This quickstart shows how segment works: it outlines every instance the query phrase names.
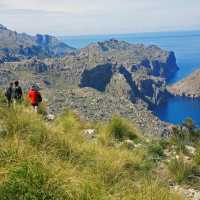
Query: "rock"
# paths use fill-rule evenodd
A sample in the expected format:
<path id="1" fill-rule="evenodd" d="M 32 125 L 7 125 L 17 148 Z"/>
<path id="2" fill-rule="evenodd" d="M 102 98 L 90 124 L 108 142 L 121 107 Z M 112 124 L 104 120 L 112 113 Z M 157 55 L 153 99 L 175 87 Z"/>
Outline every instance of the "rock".
<path id="1" fill-rule="evenodd" d="M 185 188 L 181 186 L 177 185 L 173 186 L 172 185 L 172 189 L 184 196 L 186 198 L 192 200 L 200 200 L 200 191 L 190 188 Z"/>
<path id="2" fill-rule="evenodd" d="M 196 149 L 194 147 L 186 145 L 185 147 L 188 151 L 190 154 L 194 155 L 196 151 Z"/>
<path id="3" fill-rule="evenodd" d="M 158 105 L 164 103 L 170 96 L 170 95 L 166 89 L 166 84 L 164 79 L 156 77 L 145 75 L 135 75 L 135 80 L 136 86 L 142 99 L 150 104 L 154 105 Z"/>
<path id="4" fill-rule="evenodd" d="M 47 120 L 52 121 L 55 119 L 55 115 L 51 114 L 49 114 L 46 116 Z"/>
<path id="5" fill-rule="evenodd" d="M 86 139 L 91 140 L 96 138 L 96 130 L 94 129 L 87 129 L 83 131 L 83 134 Z"/>

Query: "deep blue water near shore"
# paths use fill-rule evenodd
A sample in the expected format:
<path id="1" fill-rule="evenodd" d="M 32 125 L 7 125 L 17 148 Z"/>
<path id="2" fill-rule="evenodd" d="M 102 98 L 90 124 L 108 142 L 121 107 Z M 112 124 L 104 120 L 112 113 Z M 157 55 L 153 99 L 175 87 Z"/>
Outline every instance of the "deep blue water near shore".
<path id="1" fill-rule="evenodd" d="M 59 38 L 68 44 L 77 48 L 81 48 L 93 42 L 101 41 L 113 38 L 126 41 L 132 43 L 143 43 L 147 45 L 152 44 L 158 45 L 162 48 L 169 50 L 174 51 L 176 55 L 178 65 L 180 68 L 179 72 L 169 81 L 170 84 L 182 79 L 191 73 L 195 70 L 199 68 L 200 70 L 200 31 L 193 31 L 189 32 L 176 32 L 154 33 L 143 33 L 135 34 L 117 35 L 81 36 L 63 37 Z M 153 109 L 154 114 L 156 114 L 161 120 L 173 123 L 178 124 L 188 117 L 192 117 L 195 122 L 200 126 L 200 100 L 193 100 L 185 98 L 177 97 L 168 99 L 167 103 Z"/>

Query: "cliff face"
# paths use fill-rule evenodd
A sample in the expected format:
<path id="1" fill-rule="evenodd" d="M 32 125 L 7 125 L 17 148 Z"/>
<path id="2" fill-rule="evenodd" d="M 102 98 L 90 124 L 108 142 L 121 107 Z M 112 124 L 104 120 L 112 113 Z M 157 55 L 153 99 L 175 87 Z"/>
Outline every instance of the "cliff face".
<path id="1" fill-rule="evenodd" d="M 133 72 L 139 69 L 144 68 L 150 74 L 156 76 L 161 76 L 167 78 L 177 71 L 178 67 L 176 63 L 176 59 L 174 53 L 163 50 L 158 47 L 153 45 L 149 46 L 129 44 L 129 43 L 122 41 L 118 41 L 113 39 L 111 40 L 90 45 L 80 51 L 80 55 L 84 55 L 88 57 L 89 66 L 94 67 L 96 63 L 101 63 L 110 62 L 114 63 L 121 64 L 129 70 Z"/>
<path id="2" fill-rule="evenodd" d="M 151 105 L 159 105 L 165 102 L 170 96 L 170 95 L 166 88 L 166 84 L 163 78 L 156 77 L 152 76 L 139 76 L 135 77 L 136 86 L 138 89 L 140 95 L 143 100 Z"/>
<path id="3" fill-rule="evenodd" d="M 124 90 L 126 96 L 133 101 L 141 99 L 150 104 L 158 105 L 164 102 L 169 96 L 169 94 L 166 89 L 165 79 L 167 79 L 175 73 L 178 69 L 174 53 L 165 51 L 155 46 L 133 45 L 126 42 L 114 40 L 109 40 L 111 41 L 100 42 L 89 46 L 80 50 L 79 57 L 85 57 L 87 61 L 85 69 L 80 79 L 80 87 L 91 87 L 103 92 L 107 88 L 109 88 L 108 92 L 112 94 L 122 94 Z M 109 70 L 105 70 L 106 66 L 108 66 Z M 119 92 L 115 90 L 119 87 Z M 112 92 L 113 89 L 116 92 Z"/>
<path id="4" fill-rule="evenodd" d="M 22 58 L 28 58 L 36 56 L 42 58 L 40 57 L 45 57 L 60 56 L 64 55 L 67 53 L 74 51 L 75 49 L 61 42 L 56 38 L 52 36 L 46 35 L 41 35 L 31 36 L 27 34 L 23 33 L 18 33 L 14 31 L 8 29 L 4 26 L 0 24 L 0 63 L 8 61 L 10 62 L 12 61 L 16 61 Z"/>
<path id="5" fill-rule="evenodd" d="M 169 87 L 168 88 L 169 92 L 174 95 L 177 96 L 183 96 L 191 98 L 200 98 L 200 70 L 197 70 L 188 77 Z"/>

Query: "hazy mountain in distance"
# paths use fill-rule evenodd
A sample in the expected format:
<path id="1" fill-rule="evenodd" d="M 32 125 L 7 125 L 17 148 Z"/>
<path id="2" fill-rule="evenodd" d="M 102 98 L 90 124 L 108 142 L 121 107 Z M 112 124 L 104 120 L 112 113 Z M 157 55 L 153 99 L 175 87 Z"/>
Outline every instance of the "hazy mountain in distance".
<path id="1" fill-rule="evenodd" d="M 18 60 L 21 58 L 30 58 L 35 56 L 40 58 L 47 57 L 63 56 L 75 50 L 75 48 L 71 47 L 64 43 L 60 41 L 55 37 L 54 36 L 37 34 L 36 36 L 32 36 L 25 33 L 18 33 L 15 31 L 10 30 L 6 27 L 2 25 L 0 25 L 0 62 L 9 61 L 13 61 Z"/>

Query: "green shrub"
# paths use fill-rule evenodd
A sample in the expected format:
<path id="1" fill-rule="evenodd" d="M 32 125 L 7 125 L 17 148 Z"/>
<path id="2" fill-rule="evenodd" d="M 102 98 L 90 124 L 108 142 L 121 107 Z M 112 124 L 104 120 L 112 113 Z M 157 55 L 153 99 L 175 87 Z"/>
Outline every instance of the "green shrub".
<path id="1" fill-rule="evenodd" d="M 188 118 L 183 122 L 183 126 L 187 128 L 191 134 L 193 131 L 195 131 L 196 127 L 196 126 L 193 121 L 192 118 Z"/>
<path id="2" fill-rule="evenodd" d="M 1 105 L 6 105 L 7 101 L 6 102 L 6 98 L 3 91 L 1 89 L 0 91 L 0 105 L 3 106 Z"/>
<path id="3" fill-rule="evenodd" d="M 2 148 L 1 146 L 0 151 L 0 167 L 5 166 L 7 164 L 11 164 L 17 161 L 17 150 L 12 148 L 8 149 L 6 148 Z"/>
<path id="4" fill-rule="evenodd" d="M 47 114 L 47 106 L 43 103 L 42 102 L 39 106 L 38 113 L 45 117 Z"/>
<path id="5" fill-rule="evenodd" d="M 177 152 L 181 152 L 182 153 L 186 152 L 185 145 L 188 144 L 189 140 L 189 136 L 187 132 L 185 131 L 180 127 L 174 127 L 173 129 L 173 133 L 171 139 L 171 144 L 175 145 Z"/>
<path id="6" fill-rule="evenodd" d="M 140 184 L 135 187 L 133 192 L 128 195 L 127 195 L 125 199 L 127 200 L 131 199 L 132 200 L 183 200 L 183 198 L 179 195 L 171 192 L 169 188 L 164 184 L 158 180 L 156 180 L 150 177 L 149 178 L 147 177 L 146 179 L 142 180 Z"/>
<path id="7" fill-rule="evenodd" d="M 129 139 L 133 140 L 138 139 L 138 136 L 136 132 L 133 127 L 133 126 L 130 125 L 126 120 L 121 118 L 117 116 L 114 116 L 111 120 L 108 126 L 108 134 L 112 137 L 116 139 L 121 141 L 125 139 Z"/>
<path id="8" fill-rule="evenodd" d="M 191 163 L 189 163 L 185 162 L 182 158 L 178 159 L 174 158 L 176 159 L 173 159 L 169 162 L 168 167 L 169 171 L 171 175 L 175 180 L 179 184 L 184 182 L 188 183 L 192 181 L 192 180 L 189 179 L 194 176 L 199 174 L 199 172 L 196 166 L 195 166 Z"/>
<path id="9" fill-rule="evenodd" d="M 1 122 L 0 125 L 3 130 L 3 135 L 6 136 L 10 136 L 17 135 L 21 137 L 22 138 L 27 139 L 30 143 L 34 145 L 38 145 L 42 144 L 45 140 L 46 138 L 47 130 L 45 125 L 42 119 L 38 114 L 34 113 L 27 109 L 26 108 L 25 110 L 23 106 L 18 106 L 14 109 L 0 108 L 0 118 Z"/>
<path id="10" fill-rule="evenodd" d="M 159 141 L 152 141 L 151 144 L 148 145 L 148 152 L 154 157 L 152 158 L 158 159 L 159 159 L 159 158 L 164 156 L 164 150 L 162 145 L 161 147 L 161 143 L 160 145 Z"/>
<path id="11" fill-rule="evenodd" d="M 194 157 L 194 160 L 197 165 L 200 165 L 200 148 L 199 146 L 196 150 Z"/>
<path id="12" fill-rule="evenodd" d="M 51 176 L 49 170 L 45 169 L 43 165 L 41 163 L 35 162 L 30 162 L 26 161 L 28 162 L 21 163 L 17 168 L 12 170 L 9 175 L 7 180 L 2 184 L 0 186 L 0 199 L 5 200 L 21 200 L 19 199 L 28 200 L 42 200 L 46 199 L 53 200 L 58 199 L 62 200 L 67 199 L 67 196 L 60 183 L 53 180 L 49 177 Z"/>
<path id="13" fill-rule="evenodd" d="M 64 141 L 58 142 L 56 144 L 56 154 L 59 159 L 67 161 L 68 160 L 72 159 L 73 148 L 71 144 L 69 143 L 71 142 L 67 142 L 63 140 Z"/>
<path id="14" fill-rule="evenodd" d="M 82 126 L 81 122 L 78 116 L 73 112 L 67 109 L 66 109 L 62 115 L 56 120 L 56 124 L 57 124 L 63 127 L 65 132 L 74 132 L 79 131 Z"/>

